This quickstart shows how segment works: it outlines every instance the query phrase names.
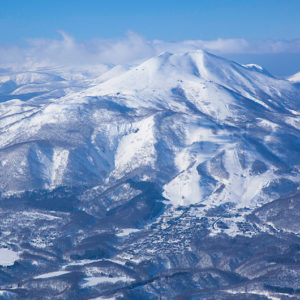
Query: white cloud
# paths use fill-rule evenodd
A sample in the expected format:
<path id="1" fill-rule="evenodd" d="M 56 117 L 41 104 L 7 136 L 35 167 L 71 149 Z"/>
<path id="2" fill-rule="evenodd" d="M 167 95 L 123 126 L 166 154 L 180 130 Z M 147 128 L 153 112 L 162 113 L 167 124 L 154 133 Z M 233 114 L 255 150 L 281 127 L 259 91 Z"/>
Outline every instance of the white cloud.
<path id="1" fill-rule="evenodd" d="M 44 66 L 70 66 L 74 67 L 81 66 L 92 66 L 96 64 L 107 64 L 111 65 L 120 64 L 130 64 L 154 55 L 155 51 L 150 42 L 146 40 L 141 36 L 132 32 L 128 32 L 125 38 L 121 39 L 94 39 L 89 41 L 83 42 L 76 41 L 74 38 L 62 31 L 60 31 L 61 39 L 30 39 L 26 40 L 26 45 L 22 47 L 12 46 L 0 46 L 0 67 L 26 68 L 36 68 Z"/>
<path id="2" fill-rule="evenodd" d="M 165 51 L 176 52 L 183 52 L 200 48 L 219 55 L 226 54 L 251 54 L 300 53 L 300 40 L 259 40 L 233 39 L 201 40 L 190 40 L 178 42 L 168 42 L 157 40 L 147 40 L 140 35 L 130 31 L 123 39 L 95 39 L 84 42 L 77 41 L 69 35 L 61 31 L 61 39 L 28 39 L 25 46 L 8 46 L 0 45 L 0 67 L 12 67 L 20 69 L 30 69 L 45 66 L 66 66 L 79 67 L 99 65 L 132 64 L 148 58 Z"/>
<path id="3" fill-rule="evenodd" d="M 194 40 L 184 41 L 176 43 L 168 43 L 161 41 L 154 41 L 156 48 L 167 49 L 182 50 L 187 51 L 193 49 L 201 48 L 211 52 L 223 54 L 260 54 L 293 53 L 300 53 L 300 40 L 257 40 L 235 39 L 222 39 L 220 38 L 216 40 Z"/>

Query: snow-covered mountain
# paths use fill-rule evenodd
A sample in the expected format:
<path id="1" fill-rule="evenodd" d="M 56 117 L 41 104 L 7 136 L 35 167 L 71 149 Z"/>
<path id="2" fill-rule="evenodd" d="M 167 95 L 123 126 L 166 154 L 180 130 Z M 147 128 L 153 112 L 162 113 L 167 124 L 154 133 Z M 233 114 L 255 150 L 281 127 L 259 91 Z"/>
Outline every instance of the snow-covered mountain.
<path id="1" fill-rule="evenodd" d="M 280 194 L 283 184 L 295 188 L 299 179 L 298 136 L 300 100 L 299 91 L 288 82 L 274 78 L 257 67 L 240 65 L 202 51 L 181 54 L 164 53 L 128 70 L 122 69 L 114 70 L 78 87 L 58 76 L 47 73 L 32 72 L 2 76 L 0 89 L 9 100 L 1 102 L 0 137 L 0 187 L 2 192 L 16 192 L 41 188 L 52 188 L 62 185 L 72 186 L 80 184 L 109 187 L 122 178 L 138 177 L 142 180 L 158 182 L 164 190 L 164 196 L 177 206 L 206 201 L 221 203 L 227 198 L 243 206 L 255 206 L 259 203 L 268 201 L 273 193 Z M 24 94 L 31 98 L 24 100 Z"/>
<path id="2" fill-rule="evenodd" d="M 186 53 L 164 53 L 135 66 L 117 66 L 88 70 L 72 72 L 61 67 L 18 72 L 0 69 L 0 227 L 1 231 L 0 256 L 0 297 L 16 299 L 113 299 L 219 299 L 277 299 L 281 296 L 299 295 L 299 242 L 300 118 L 300 89 L 294 82 L 275 78 L 258 65 L 241 65 L 200 50 Z"/>

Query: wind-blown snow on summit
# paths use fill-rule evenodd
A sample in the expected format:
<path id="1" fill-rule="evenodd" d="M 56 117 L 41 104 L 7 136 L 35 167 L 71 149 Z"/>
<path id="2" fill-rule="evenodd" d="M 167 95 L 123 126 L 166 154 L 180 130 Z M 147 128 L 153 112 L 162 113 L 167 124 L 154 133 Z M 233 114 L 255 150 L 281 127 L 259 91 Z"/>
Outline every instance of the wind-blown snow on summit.
<path id="1" fill-rule="evenodd" d="M 300 91 L 288 81 L 274 78 L 261 68 L 241 65 L 202 51 L 181 54 L 164 53 L 130 69 L 117 67 L 98 77 L 79 79 L 66 79 L 61 72 L 52 71 L 10 75 L 9 71 L 2 71 L 0 78 L 0 190 L 7 193 L 37 189 L 79 185 L 98 186 L 103 190 L 129 178 L 137 178 L 142 181 L 155 182 L 162 188 L 164 197 L 175 205 L 186 205 L 192 203 L 204 202 L 217 204 L 229 200 L 243 206 L 256 206 L 298 188 L 300 162 L 299 125 Z"/>
<path id="2" fill-rule="evenodd" d="M 299 83 L 300 81 L 300 72 L 297 73 L 287 78 L 290 82 L 297 83 Z"/>

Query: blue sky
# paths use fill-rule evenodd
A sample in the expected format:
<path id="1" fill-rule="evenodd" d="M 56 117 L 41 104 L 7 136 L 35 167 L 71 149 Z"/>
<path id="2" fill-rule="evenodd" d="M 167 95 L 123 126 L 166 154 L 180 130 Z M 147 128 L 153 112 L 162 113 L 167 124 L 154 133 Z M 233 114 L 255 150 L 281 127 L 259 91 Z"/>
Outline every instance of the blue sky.
<path id="1" fill-rule="evenodd" d="M 248 41 L 259 40 L 274 40 L 287 41 L 300 39 L 300 0 L 187 0 L 183 1 L 169 0 L 152 1 L 138 0 L 83 0 L 0 0 L 0 46 L 11 45 L 25 46 L 27 38 L 60 39 L 58 31 L 62 30 L 78 41 L 86 41 L 96 38 L 106 39 L 117 38 L 124 38 L 128 29 L 142 36 L 147 40 L 162 40 L 168 42 L 177 42 L 188 40 L 244 39 Z M 286 48 L 269 56 L 265 49 L 262 53 L 244 53 L 224 53 L 227 57 L 236 59 L 243 63 L 254 62 L 260 62 L 277 74 L 282 75 L 295 72 L 300 70 L 300 53 L 291 42 L 290 49 Z M 255 45 L 250 50 L 253 52 Z"/>
<path id="2" fill-rule="evenodd" d="M 78 39 L 88 39 L 98 36 L 105 38 L 122 36 L 127 29 L 140 33 L 150 39 L 161 39 L 169 41 L 192 39 L 238 38 L 255 39 L 292 39 L 299 38 L 300 18 L 300 0 L 187 0 L 183 1 L 159 0 L 146 1 L 138 0 L 86 0 L 82 1 L 74 0 L 1 0 L 0 19 L 0 39 L 2 43 L 11 42 L 16 42 L 25 37 L 55 37 L 57 30 L 64 30 Z"/>

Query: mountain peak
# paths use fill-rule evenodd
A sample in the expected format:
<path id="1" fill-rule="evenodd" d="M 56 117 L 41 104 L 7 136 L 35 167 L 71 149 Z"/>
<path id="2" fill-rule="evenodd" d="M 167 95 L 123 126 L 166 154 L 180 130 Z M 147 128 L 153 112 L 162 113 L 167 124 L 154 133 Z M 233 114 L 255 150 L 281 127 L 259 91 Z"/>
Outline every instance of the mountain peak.
<path id="1" fill-rule="evenodd" d="M 234 62 L 214 55 L 202 50 L 189 51 L 191 52 L 175 53 L 165 52 L 157 56 L 153 57 L 121 74 L 113 77 L 106 81 L 96 85 L 84 92 L 88 96 L 116 96 L 126 98 L 131 100 L 125 105 L 136 107 L 142 105 L 158 106 L 157 102 L 161 105 L 165 106 L 170 104 L 169 99 L 167 105 L 165 102 L 178 87 L 187 94 L 192 94 L 191 96 L 199 100 L 206 97 L 211 98 L 216 90 L 223 89 L 222 93 L 239 95 L 272 110 L 276 109 L 276 105 L 280 107 L 283 100 L 289 108 L 294 109 L 299 106 L 298 101 L 290 101 L 292 97 L 282 97 L 286 94 L 297 93 L 295 89 L 288 81 L 276 79 L 267 72 L 261 68 L 253 65 L 243 66 Z M 269 98 L 278 104 L 270 106 Z"/>

